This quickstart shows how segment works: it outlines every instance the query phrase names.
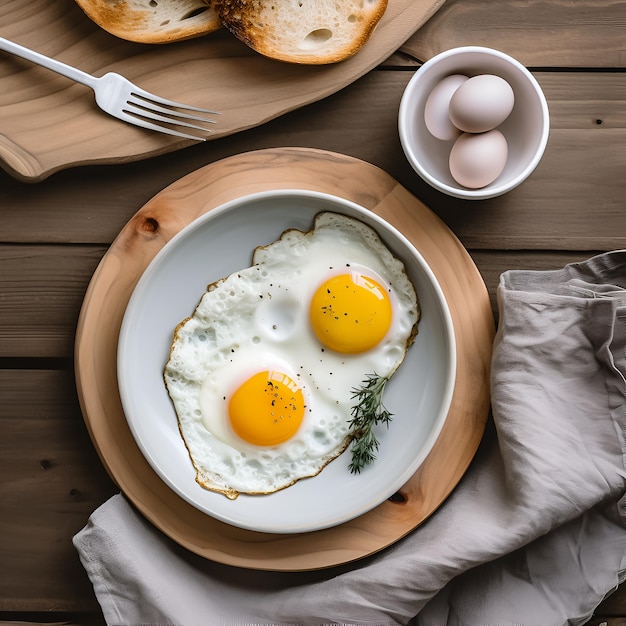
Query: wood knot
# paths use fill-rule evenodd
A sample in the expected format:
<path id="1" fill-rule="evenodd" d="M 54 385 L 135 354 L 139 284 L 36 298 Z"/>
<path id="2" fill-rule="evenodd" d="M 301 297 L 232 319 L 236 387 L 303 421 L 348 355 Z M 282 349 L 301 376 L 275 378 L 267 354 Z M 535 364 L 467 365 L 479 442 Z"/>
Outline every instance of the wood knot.
<path id="1" fill-rule="evenodd" d="M 398 491 L 388 498 L 389 501 L 393 503 L 400 504 L 404 504 L 408 501 L 407 500 L 406 496 L 399 491 Z"/>
<path id="2" fill-rule="evenodd" d="M 159 229 L 159 223 L 154 217 L 150 217 L 145 218 L 141 227 L 144 232 L 151 234 L 156 234 Z"/>

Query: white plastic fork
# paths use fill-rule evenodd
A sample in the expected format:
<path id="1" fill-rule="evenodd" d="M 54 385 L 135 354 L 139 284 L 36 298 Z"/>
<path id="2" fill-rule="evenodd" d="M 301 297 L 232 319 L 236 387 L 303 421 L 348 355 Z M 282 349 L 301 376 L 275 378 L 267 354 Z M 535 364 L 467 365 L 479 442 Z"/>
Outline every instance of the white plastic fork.
<path id="1" fill-rule="evenodd" d="M 0 49 L 11 53 L 47 68 L 91 88 L 94 92 L 97 105 L 105 112 L 126 122 L 148 129 L 184 138 L 204 141 L 210 131 L 206 124 L 215 124 L 215 120 L 197 114 L 219 115 L 219 112 L 187 105 L 157 96 L 140 88 L 119 74 L 110 72 L 101 77 L 97 77 L 8 40 L 0 37 Z"/>

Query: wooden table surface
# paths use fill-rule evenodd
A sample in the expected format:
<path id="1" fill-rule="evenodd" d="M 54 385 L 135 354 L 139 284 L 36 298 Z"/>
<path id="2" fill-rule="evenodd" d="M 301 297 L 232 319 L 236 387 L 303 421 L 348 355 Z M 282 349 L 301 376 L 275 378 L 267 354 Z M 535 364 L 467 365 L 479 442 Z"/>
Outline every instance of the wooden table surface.
<path id="1" fill-rule="evenodd" d="M 552 269 L 603 251 L 626 247 L 626 2 L 606 0 L 448 0 L 429 22 L 387 61 L 339 93 L 252 130 L 137 163 L 71 168 L 36 184 L 20 182 L 0 171 L 0 622 L 38 622 L 103 623 L 99 607 L 71 541 L 91 512 L 118 490 L 102 466 L 89 437 L 78 404 L 73 372 L 73 352 L 77 318 L 90 278 L 109 245 L 133 214 L 161 189 L 191 171 L 225 157 L 252 150 L 281 146 L 301 146 L 325 149 L 357 157 L 387 171 L 442 218 L 470 252 L 488 287 L 496 320 L 495 289 L 501 271 L 518 268 Z M 530 68 L 544 90 L 551 113 L 551 134 L 543 160 L 530 178 L 506 197 L 467 203 L 437 193 L 420 180 L 404 159 L 397 133 L 397 113 L 402 91 L 418 66 L 438 52 L 460 45 L 484 45 L 503 50 Z M 622 587 L 599 607 L 591 623 L 626 624 L 626 590 Z"/>

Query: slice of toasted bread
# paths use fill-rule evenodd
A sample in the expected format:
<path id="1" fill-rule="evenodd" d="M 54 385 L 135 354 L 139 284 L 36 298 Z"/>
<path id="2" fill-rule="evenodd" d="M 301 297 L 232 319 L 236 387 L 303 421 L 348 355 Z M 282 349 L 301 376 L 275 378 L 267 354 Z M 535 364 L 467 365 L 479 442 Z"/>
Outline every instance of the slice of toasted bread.
<path id="1" fill-rule="evenodd" d="M 167 43 L 201 36 L 221 28 L 221 22 L 211 5 L 211 0 L 75 0 L 88 17 L 101 27 L 117 37 L 135 42 L 148 43 Z"/>
<path id="2" fill-rule="evenodd" d="M 310 64 L 323 64 L 339 62 L 353 55 L 365 44 L 387 7 L 387 0 L 214 0 L 213 6 L 220 17 L 224 26 L 238 38 L 256 51 L 270 58 L 293 63 Z"/>

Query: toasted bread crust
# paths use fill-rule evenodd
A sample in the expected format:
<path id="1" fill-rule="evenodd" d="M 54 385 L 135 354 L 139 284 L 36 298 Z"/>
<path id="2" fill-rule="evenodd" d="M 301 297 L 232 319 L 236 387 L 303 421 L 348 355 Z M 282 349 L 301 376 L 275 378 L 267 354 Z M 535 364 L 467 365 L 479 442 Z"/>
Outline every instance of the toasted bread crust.
<path id="1" fill-rule="evenodd" d="M 261 54 L 274 59 L 293 63 L 310 64 L 325 64 L 339 62 L 355 54 L 367 41 L 386 10 L 388 0 L 289 0 L 214 0 L 214 7 L 225 27 L 244 43 Z"/>
<path id="2" fill-rule="evenodd" d="M 146 0 L 75 0 L 88 17 L 102 28 L 115 36 L 131 41 L 143 43 L 168 43 L 198 37 L 217 30 L 221 27 L 221 21 L 211 5 L 211 0 L 160 0 L 156 1 Z"/>

